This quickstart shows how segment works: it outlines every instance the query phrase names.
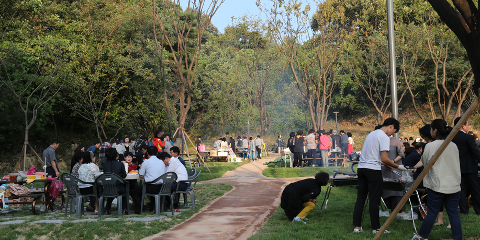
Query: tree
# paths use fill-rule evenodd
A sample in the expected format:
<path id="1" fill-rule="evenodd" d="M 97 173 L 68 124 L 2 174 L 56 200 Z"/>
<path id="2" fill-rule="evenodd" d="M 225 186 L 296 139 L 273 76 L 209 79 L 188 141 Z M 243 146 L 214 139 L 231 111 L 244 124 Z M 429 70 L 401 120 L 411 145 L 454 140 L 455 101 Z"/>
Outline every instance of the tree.
<path id="1" fill-rule="evenodd" d="M 473 0 L 453 0 L 453 6 L 446 0 L 428 0 L 432 7 L 437 12 L 441 19 L 456 35 L 464 47 L 467 53 L 475 79 L 473 86 L 475 94 L 478 94 L 478 89 L 480 89 L 480 22 L 478 9 Z"/>
<path id="2" fill-rule="evenodd" d="M 198 59 L 203 42 L 203 36 L 209 27 L 212 18 L 224 0 L 212 0 L 208 6 L 205 0 L 189 0 L 187 8 L 183 12 L 179 0 L 175 1 L 163 0 L 160 4 L 163 10 L 161 14 L 155 14 L 158 10 L 154 9 L 154 22 L 159 25 L 163 39 L 168 47 L 169 52 L 171 52 L 175 67 L 175 73 L 179 80 L 177 89 L 173 89 L 179 101 L 179 119 L 178 121 L 179 127 L 184 128 L 188 113 L 191 107 L 192 95 L 193 90 L 192 88 L 198 64 Z M 166 102 L 168 108 L 175 108 L 175 105 L 171 106 Z M 153 8 L 157 8 L 156 3 Z M 156 38 L 157 44 L 158 46 L 158 39 Z"/>

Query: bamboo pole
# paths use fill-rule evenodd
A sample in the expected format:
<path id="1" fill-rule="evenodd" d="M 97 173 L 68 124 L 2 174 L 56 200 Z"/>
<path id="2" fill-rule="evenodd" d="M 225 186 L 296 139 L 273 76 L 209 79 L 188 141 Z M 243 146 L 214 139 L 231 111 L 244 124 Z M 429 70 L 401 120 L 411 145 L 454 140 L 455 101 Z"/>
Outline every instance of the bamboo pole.
<path id="1" fill-rule="evenodd" d="M 460 120 L 454 127 L 450 134 L 447 137 L 424 169 L 401 200 L 397 206 L 386 221 L 381 227 L 379 232 L 375 235 L 374 240 L 378 240 L 383 234 L 386 229 L 391 223 L 402 207 L 413 193 L 429 171 L 433 166 L 445 149 L 468 119 L 478 106 L 480 103 L 479 97 L 478 96 L 468 109 L 463 115 Z M 480 90 L 479 93 L 480 96 Z"/>
<path id="2" fill-rule="evenodd" d="M 198 156 L 199 156 L 202 161 L 204 165 L 207 169 L 209 172 L 210 174 L 211 172 L 208 167 L 203 158 L 199 153 L 198 150 L 195 145 L 188 136 L 188 134 L 187 136 L 185 132 L 186 139 L 187 138 L 193 146 L 195 146 L 196 151 L 197 155 Z"/>

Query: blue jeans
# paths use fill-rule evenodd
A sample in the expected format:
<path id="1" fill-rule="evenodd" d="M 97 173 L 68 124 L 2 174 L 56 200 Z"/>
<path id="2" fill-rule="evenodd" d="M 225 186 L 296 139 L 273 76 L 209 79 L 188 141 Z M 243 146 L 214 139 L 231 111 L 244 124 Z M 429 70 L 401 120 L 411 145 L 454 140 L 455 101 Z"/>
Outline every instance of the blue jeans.
<path id="1" fill-rule="evenodd" d="M 445 194 L 437 192 L 427 188 L 427 192 L 428 196 L 427 203 L 428 210 L 425 218 L 418 233 L 422 237 L 427 238 L 431 232 L 433 226 L 436 218 L 441 208 L 442 204 L 444 204 L 448 215 L 451 226 L 452 236 L 453 239 L 462 239 L 462 232 L 460 216 L 459 209 L 458 210 L 460 196 L 460 192 L 455 193 L 451 194 Z"/>

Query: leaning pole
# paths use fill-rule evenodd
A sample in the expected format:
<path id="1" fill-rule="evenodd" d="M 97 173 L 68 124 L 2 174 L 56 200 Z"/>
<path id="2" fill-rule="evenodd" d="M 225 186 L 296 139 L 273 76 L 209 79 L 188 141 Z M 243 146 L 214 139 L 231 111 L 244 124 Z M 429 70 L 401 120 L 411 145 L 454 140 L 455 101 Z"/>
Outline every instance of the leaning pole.
<path id="1" fill-rule="evenodd" d="M 468 109 L 463 115 L 458 123 L 456 124 L 451 132 L 428 163 L 401 200 L 380 229 L 380 231 L 375 235 L 374 240 L 378 240 L 383 234 L 385 230 L 391 223 L 395 217 L 399 212 L 401 208 L 407 201 L 427 174 L 448 145 L 452 140 L 460 129 L 462 127 L 478 106 L 480 102 L 479 96 L 475 100 Z M 477 90 L 477 95 L 480 96 L 480 89 Z"/>

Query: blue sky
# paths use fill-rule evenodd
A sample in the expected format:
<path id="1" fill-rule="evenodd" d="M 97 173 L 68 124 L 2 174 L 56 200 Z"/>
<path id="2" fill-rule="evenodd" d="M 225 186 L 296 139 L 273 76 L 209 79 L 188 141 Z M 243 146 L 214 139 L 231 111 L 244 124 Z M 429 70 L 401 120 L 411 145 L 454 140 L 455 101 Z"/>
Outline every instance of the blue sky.
<path id="1" fill-rule="evenodd" d="M 240 17 L 246 14 L 257 16 L 259 16 L 264 19 L 266 14 L 262 14 L 256 5 L 256 0 L 226 0 L 220 7 L 216 14 L 213 16 L 212 21 L 213 25 L 217 27 L 220 32 L 223 33 L 226 26 L 231 25 L 232 21 L 232 17 Z M 304 4 L 309 3 L 311 7 L 310 16 L 313 15 L 314 11 L 316 10 L 316 6 L 314 0 L 302 0 L 306 3 Z M 185 9 L 188 3 L 188 0 L 180 0 L 182 7 Z M 263 0 L 261 4 L 268 4 L 272 2 Z"/>

